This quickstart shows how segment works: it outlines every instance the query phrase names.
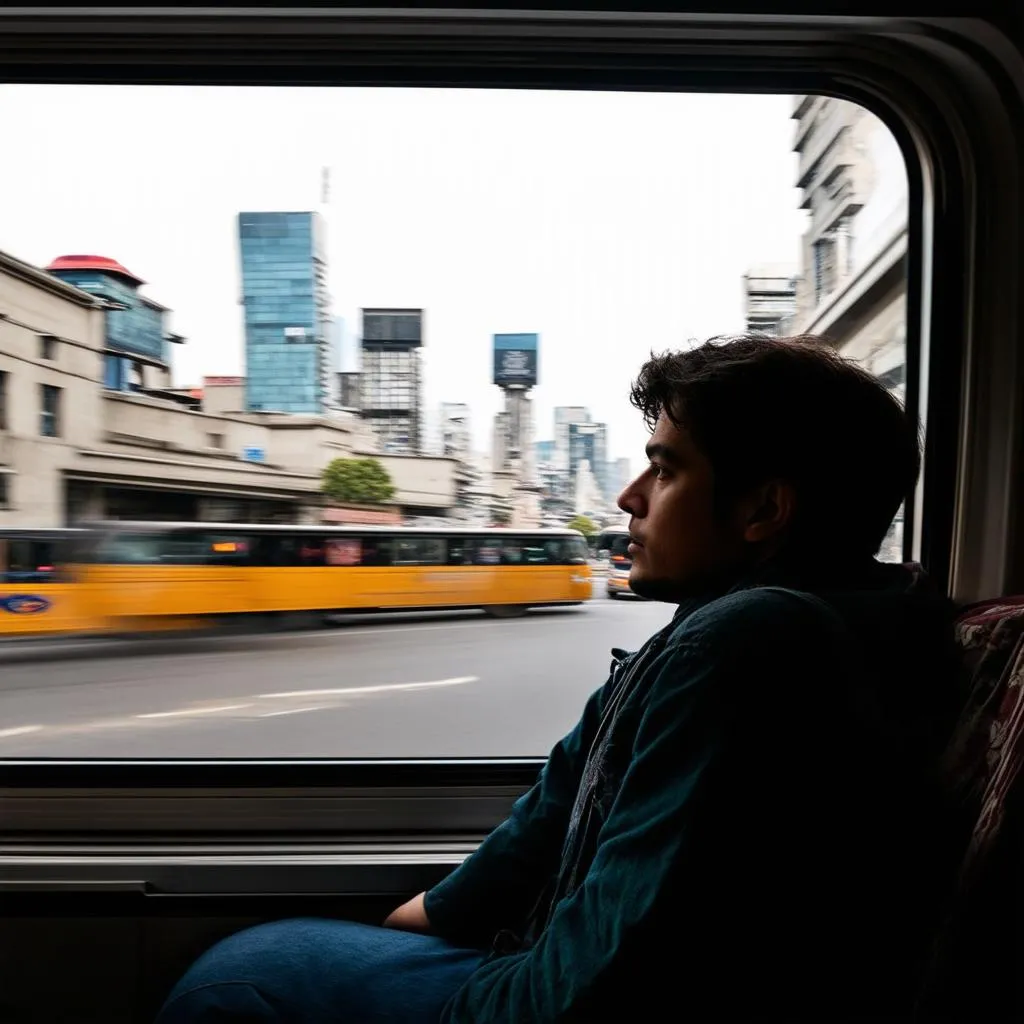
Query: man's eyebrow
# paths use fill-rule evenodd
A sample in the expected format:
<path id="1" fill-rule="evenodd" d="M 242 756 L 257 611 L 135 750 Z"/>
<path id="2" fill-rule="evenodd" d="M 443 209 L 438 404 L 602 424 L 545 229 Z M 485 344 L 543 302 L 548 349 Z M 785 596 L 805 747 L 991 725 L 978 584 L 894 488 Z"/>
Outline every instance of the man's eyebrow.
<path id="1" fill-rule="evenodd" d="M 652 442 L 647 445 L 645 449 L 646 455 L 649 460 L 656 458 L 660 458 L 664 461 L 674 465 L 678 465 L 680 460 L 676 452 L 669 446 L 665 444 Z"/>

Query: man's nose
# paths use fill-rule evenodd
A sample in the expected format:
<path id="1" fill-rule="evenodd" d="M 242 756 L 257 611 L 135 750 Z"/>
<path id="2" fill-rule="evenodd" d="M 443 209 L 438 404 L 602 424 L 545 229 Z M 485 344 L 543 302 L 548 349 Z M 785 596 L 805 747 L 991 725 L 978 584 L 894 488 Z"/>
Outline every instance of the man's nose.
<path id="1" fill-rule="evenodd" d="M 646 513 L 646 503 L 638 486 L 638 482 L 634 480 L 620 493 L 617 499 L 617 504 L 620 510 L 641 519 Z"/>

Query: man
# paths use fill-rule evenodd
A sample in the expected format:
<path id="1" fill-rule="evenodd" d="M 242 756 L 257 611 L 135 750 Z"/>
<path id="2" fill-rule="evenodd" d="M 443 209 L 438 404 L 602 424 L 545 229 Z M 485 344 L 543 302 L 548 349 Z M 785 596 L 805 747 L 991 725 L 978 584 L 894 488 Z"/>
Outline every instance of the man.
<path id="1" fill-rule="evenodd" d="M 631 656 L 617 651 L 610 678 L 590 699 L 576 728 L 554 748 L 538 782 L 470 858 L 439 885 L 393 911 L 383 929 L 323 920 L 275 922 L 230 938 L 200 959 L 173 992 L 159 1022 L 270 1021 L 520 1022 L 897 1018 L 907 1016 L 946 869 L 944 820 L 931 771 L 956 714 L 949 604 L 904 567 L 880 564 L 873 558 L 920 469 L 917 429 L 880 383 L 815 340 L 746 337 L 652 358 L 644 365 L 630 396 L 652 429 L 646 468 L 618 499 L 630 518 L 631 587 L 641 596 L 679 604 L 672 622 Z"/>

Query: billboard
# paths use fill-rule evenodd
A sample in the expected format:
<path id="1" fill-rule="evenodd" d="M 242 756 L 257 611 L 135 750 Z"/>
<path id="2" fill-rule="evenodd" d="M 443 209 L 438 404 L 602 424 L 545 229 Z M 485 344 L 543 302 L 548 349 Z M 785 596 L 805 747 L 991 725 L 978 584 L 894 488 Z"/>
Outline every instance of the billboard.
<path id="1" fill-rule="evenodd" d="M 408 348 L 423 346 L 423 309 L 362 309 L 362 339 L 364 347 L 389 347 Z"/>
<path id="2" fill-rule="evenodd" d="M 538 383 L 538 334 L 495 334 L 493 338 L 494 350 L 494 371 L 493 384 L 500 386 L 513 386 L 532 387 Z"/>

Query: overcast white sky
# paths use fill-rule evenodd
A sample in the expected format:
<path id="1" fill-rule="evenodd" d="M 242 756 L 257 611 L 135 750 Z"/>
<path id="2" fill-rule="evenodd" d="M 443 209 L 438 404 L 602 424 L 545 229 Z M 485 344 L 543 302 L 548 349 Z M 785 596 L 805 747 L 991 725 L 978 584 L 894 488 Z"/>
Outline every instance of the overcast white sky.
<path id="1" fill-rule="evenodd" d="M 550 438 L 553 405 L 582 403 L 609 426 L 610 455 L 641 461 L 646 432 L 627 398 L 629 381 L 650 350 L 685 346 L 690 339 L 742 329 L 742 275 L 753 262 L 796 262 L 805 215 L 798 209 L 790 97 L 324 89 L 159 88 L 2 86 L 0 90 L 0 138 L 10 159 L 0 161 L 0 248 L 32 263 L 45 264 L 59 254 L 92 253 L 114 257 L 147 281 L 146 294 L 173 309 L 170 327 L 189 339 L 175 359 L 178 384 L 198 383 L 202 375 L 245 372 L 235 215 L 241 210 L 316 209 L 322 165 L 333 169 L 328 224 L 329 279 L 337 313 L 356 323 L 360 306 L 424 307 L 426 399 L 432 414 L 442 400 L 471 403 L 476 448 L 487 451 L 500 392 L 490 384 L 492 333 L 539 332 L 541 385 L 534 391 L 537 439 Z"/>

